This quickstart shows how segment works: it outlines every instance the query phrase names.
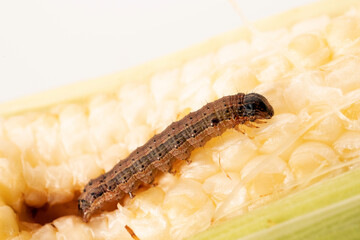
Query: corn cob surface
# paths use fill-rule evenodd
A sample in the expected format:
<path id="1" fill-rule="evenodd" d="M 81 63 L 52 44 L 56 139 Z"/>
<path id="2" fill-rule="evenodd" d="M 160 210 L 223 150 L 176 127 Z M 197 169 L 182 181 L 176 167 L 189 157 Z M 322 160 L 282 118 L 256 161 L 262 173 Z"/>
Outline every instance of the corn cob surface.
<path id="1" fill-rule="evenodd" d="M 0 108 L 3 115 L 0 119 L 0 219 L 0 238 L 27 239 L 132 239 L 124 225 L 130 226 L 140 239 L 184 239 L 238 215 L 243 215 L 286 196 L 358 169 L 360 158 L 360 13 L 358 3 L 335 15 L 320 14 L 288 26 L 266 31 L 245 31 L 243 39 L 224 44 L 220 47 L 183 61 L 167 69 L 152 73 L 146 78 L 132 82 L 130 77 L 115 90 L 93 93 L 95 87 L 89 91 L 89 96 L 80 96 L 74 101 L 62 98 L 49 100 L 50 105 L 27 110 L 10 105 Z M 233 130 L 229 130 L 192 153 L 190 165 L 179 161 L 174 167 L 176 174 L 161 174 L 156 179 L 157 186 L 137 191 L 134 199 L 126 198 L 123 205 L 94 217 L 87 223 L 82 222 L 81 217 L 77 216 L 74 201 L 89 180 L 109 170 L 121 159 L 171 123 L 208 102 L 239 91 L 262 93 L 275 108 L 275 117 L 256 128 L 242 127 L 246 134 Z"/>

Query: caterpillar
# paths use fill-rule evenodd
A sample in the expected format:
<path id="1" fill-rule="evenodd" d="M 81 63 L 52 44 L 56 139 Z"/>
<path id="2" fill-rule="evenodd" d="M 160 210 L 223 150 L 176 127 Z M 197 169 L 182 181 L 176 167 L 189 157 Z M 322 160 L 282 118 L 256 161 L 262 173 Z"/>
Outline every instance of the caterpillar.
<path id="1" fill-rule="evenodd" d="M 78 200 L 78 208 L 83 217 L 83 221 L 88 222 L 91 216 L 108 202 L 116 200 L 119 201 L 127 194 L 133 197 L 133 193 L 142 183 L 147 184 L 151 183 L 158 172 L 167 172 L 171 170 L 174 161 L 179 160 L 188 160 L 193 149 L 203 146 L 212 138 L 220 135 L 226 130 L 230 128 L 235 128 L 240 124 L 245 124 L 252 127 L 251 122 L 258 122 L 262 119 L 270 119 L 274 114 L 274 110 L 265 97 L 256 93 L 239 93 L 234 95 L 225 96 L 213 102 L 206 104 L 200 109 L 187 115 L 182 119 L 171 124 L 164 130 L 150 139 L 143 146 L 139 147 L 126 158 L 117 163 L 111 170 L 88 182 Z"/>

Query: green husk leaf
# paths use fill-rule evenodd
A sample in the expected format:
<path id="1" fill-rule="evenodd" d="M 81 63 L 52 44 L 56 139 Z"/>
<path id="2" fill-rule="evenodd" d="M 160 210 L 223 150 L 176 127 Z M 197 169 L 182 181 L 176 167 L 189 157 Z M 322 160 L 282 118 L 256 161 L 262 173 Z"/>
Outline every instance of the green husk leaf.
<path id="1" fill-rule="evenodd" d="M 248 239 L 356 239 L 360 239 L 360 169 L 355 169 L 330 179 L 325 180 L 308 188 L 248 213 L 214 226 L 206 231 L 190 238 L 192 240 L 211 239 L 215 240 Z"/>

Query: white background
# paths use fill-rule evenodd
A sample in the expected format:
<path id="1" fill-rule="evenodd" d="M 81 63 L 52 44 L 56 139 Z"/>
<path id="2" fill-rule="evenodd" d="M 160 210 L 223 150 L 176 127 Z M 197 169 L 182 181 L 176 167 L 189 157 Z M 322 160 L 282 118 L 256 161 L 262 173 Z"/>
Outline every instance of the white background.
<path id="1" fill-rule="evenodd" d="M 121 70 L 182 49 L 205 40 L 213 36 L 242 26 L 242 20 L 228 0 L 183 0 L 179 1 L 169 0 L 66 0 L 0 0 L 0 103 L 16 98 L 74 82 L 93 78 L 113 73 Z M 251 21 L 269 16 L 314 1 L 314 0 L 235 0 L 247 20 Z"/>

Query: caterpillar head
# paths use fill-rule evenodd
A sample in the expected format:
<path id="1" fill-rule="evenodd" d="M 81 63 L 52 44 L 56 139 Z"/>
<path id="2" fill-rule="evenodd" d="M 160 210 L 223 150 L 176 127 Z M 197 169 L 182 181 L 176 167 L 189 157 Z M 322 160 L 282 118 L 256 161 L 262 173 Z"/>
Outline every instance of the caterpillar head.
<path id="1" fill-rule="evenodd" d="M 255 93 L 245 94 L 243 103 L 244 109 L 244 114 L 248 117 L 250 121 L 254 121 L 257 119 L 269 119 L 274 115 L 274 111 L 272 107 L 268 101 L 265 97 L 259 94 Z"/>

